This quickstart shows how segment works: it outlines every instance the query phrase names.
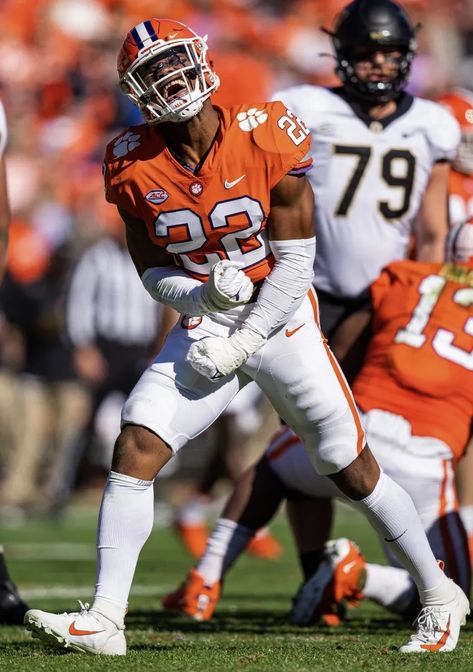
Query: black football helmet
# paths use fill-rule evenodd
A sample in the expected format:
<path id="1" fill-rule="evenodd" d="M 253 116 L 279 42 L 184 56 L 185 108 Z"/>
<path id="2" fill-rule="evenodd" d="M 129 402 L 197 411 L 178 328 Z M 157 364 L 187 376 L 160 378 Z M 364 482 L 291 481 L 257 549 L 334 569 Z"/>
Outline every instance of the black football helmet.
<path id="1" fill-rule="evenodd" d="M 378 102 L 382 103 L 396 98 L 408 78 L 411 63 L 416 51 L 416 33 L 420 25 L 413 26 L 406 12 L 397 4 L 389 0 L 355 0 L 344 8 L 338 17 L 334 31 L 323 29 L 332 39 L 338 64 L 336 71 L 347 90 L 361 100 L 374 103 Z M 402 55 L 399 60 L 397 76 L 388 81 L 362 81 L 356 76 L 354 66 L 356 52 L 361 49 L 366 51 L 380 49 L 384 50 L 388 49 L 399 50 Z"/>

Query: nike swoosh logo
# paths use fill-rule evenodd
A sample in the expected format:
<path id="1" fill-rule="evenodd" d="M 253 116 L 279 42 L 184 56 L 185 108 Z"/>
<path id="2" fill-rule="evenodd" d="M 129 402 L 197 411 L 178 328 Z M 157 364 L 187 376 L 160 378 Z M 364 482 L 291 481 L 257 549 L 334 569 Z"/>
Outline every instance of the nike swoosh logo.
<path id="1" fill-rule="evenodd" d="M 384 538 L 384 541 L 391 543 L 396 541 L 402 537 L 407 531 L 407 527 L 401 534 L 396 537 L 392 539 L 390 539 Z"/>
<path id="2" fill-rule="evenodd" d="M 104 632 L 104 630 L 96 631 L 80 630 L 75 627 L 75 622 L 74 622 L 70 624 L 69 629 L 69 634 L 73 636 L 85 636 L 89 635 L 98 634 L 102 632 Z"/>
<path id="3" fill-rule="evenodd" d="M 290 337 L 292 336 L 304 326 L 305 326 L 305 322 L 294 329 L 292 330 L 286 329 L 285 332 L 285 336 L 289 338 Z"/>
<path id="4" fill-rule="evenodd" d="M 428 651 L 435 652 L 442 648 L 445 644 L 450 634 L 450 623 L 451 615 L 449 618 L 446 629 L 443 633 L 439 640 L 434 644 L 421 644 L 420 647 L 421 648 Z"/>
<path id="5" fill-rule="evenodd" d="M 351 571 L 351 570 L 356 564 L 356 560 L 355 560 L 348 563 L 344 566 L 342 567 L 342 571 L 347 574 Z"/>
<path id="6" fill-rule="evenodd" d="M 177 35 L 177 33 L 173 33 L 168 35 L 168 39 L 174 39 Z"/>
<path id="7" fill-rule="evenodd" d="M 245 174 L 230 182 L 226 180 L 225 179 L 224 185 L 225 189 L 229 189 L 233 187 L 237 184 L 243 179 L 244 179 L 246 175 Z"/>

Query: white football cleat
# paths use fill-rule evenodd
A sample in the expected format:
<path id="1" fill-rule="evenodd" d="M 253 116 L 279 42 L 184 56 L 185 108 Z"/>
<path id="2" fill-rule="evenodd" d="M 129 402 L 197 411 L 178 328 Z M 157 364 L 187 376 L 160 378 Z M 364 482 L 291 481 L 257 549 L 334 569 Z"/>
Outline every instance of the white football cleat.
<path id="1" fill-rule="evenodd" d="M 124 633 L 124 626 L 118 626 L 100 613 L 95 611 L 89 611 L 89 605 L 83 605 L 80 601 L 81 611 L 71 613 L 55 614 L 35 609 L 28 610 L 24 618 L 24 624 L 27 630 L 31 631 L 34 637 L 40 639 L 43 644 L 91 654 L 116 655 L 126 655 L 126 641 Z"/>
<path id="2" fill-rule="evenodd" d="M 447 652 L 455 650 L 459 636 L 460 627 L 466 623 L 466 617 L 470 612 L 469 600 L 459 586 L 453 584 L 456 590 L 456 597 L 451 601 L 443 605 L 424 606 L 413 624 L 417 626 L 416 632 L 410 638 L 407 643 L 400 647 L 399 651 L 403 653 Z"/>

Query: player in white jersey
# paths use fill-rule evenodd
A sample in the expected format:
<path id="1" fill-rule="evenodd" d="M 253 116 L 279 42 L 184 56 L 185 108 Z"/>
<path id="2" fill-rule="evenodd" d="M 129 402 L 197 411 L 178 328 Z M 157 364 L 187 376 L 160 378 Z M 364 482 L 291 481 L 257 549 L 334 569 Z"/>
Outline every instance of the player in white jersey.
<path id="1" fill-rule="evenodd" d="M 412 233 L 417 237 L 417 257 L 443 257 L 443 229 L 446 223 L 446 200 L 437 218 L 429 218 L 421 211 L 436 164 L 445 179 L 441 196 L 446 194 L 447 162 L 454 158 L 459 138 L 458 125 L 437 103 L 401 93 L 395 113 L 375 121 L 347 94 L 345 87 L 330 90 L 316 86 L 302 85 L 276 94 L 306 122 L 313 135 L 312 152 L 317 168 L 308 176 L 316 197 L 315 218 L 318 248 L 315 263 L 315 288 L 336 297 L 353 299 L 362 294 L 389 261 L 405 258 L 408 254 Z"/>
<path id="2" fill-rule="evenodd" d="M 7 187 L 5 159 L 4 155 L 7 143 L 8 133 L 5 111 L 2 103 L 0 101 L 0 285 L 6 269 L 7 262 L 8 234 L 10 222 L 10 211 Z M 6 566 L 3 549 L 0 544 L 0 623 L 15 624 L 21 623 L 24 615 L 28 608 L 21 599 L 15 586 L 11 580 Z"/>
<path id="3" fill-rule="evenodd" d="M 311 151 L 317 168 L 309 177 L 316 199 L 315 221 L 317 241 L 314 283 L 318 293 L 322 328 L 347 375 L 351 377 L 355 363 L 346 361 L 352 345 L 369 321 L 368 287 L 387 263 L 408 256 L 413 234 L 416 241 L 416 258 L 422 261 L 441 261 L 447 226 L 447 186 L 450 161 L 454 158 L 460 135 L 457 122 L 437 103 L 411 96 L 403 90 L 416 49 L 415 31 L 403 10 L 389 0 L 357 0 L 345 8 L 339 18 L 334 32 L 327 31 L 333 40 L 341 86 L 332 89 L 311 85 L 298 85 L 275 93 L 273 98 L 282 100 L 308 127 L 312 134 Z"/>

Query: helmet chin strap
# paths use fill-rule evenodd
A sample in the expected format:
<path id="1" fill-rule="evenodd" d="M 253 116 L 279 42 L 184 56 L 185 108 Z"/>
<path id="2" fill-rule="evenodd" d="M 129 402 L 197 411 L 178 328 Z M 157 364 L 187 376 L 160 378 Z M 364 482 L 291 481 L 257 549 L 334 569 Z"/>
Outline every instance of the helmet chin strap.
<path id="1" fill-rule="evenodd" d="M 197 115 L 201 110 L 203 106 L 204 101 L 205 100 L 201 99 L 197 101 L 194 101 L 189 104 L 183 109 L 177 112 L 177 117 L 171 118 L 167 120 L 173 123 L 181 123 L 187 121 L 191 118 Z"/>

